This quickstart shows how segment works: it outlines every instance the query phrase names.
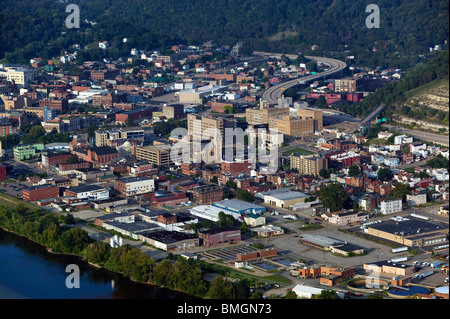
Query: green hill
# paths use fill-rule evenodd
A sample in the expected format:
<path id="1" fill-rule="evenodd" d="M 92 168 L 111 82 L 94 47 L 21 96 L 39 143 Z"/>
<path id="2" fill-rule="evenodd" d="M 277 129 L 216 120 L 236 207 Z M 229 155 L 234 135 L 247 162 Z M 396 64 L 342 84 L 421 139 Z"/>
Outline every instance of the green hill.
<path id="1" fill-rule="evenodd" d="M 444 133 L 448 133 L 449 123 L 449 78 L 432 81 L 416 88 L 405 93 L 406 100 L 403 105 L 397 108 L 398 112 L 396 117 L 396 120 L 404 124 L 412 125 L 418 128 L 425 127 L 430 130 Z"/>
<path id="2" fill-rule="evenodd" d="M 327 0 L 92 0 L 74 0 L 69 3 L 80 5 L 80 29 L 67 29 L 64 22 L 68 14 L 64 12 L 68 3 L 62 3 L 51 0 L 17 0 L 2 2 L 0 13 L 1 34 L 0 41 L 0 59 L 6 57 L 8 62 L 23 62 L 40 55 L 45 59 L 53 57 L 74 43 L 78 43 L 84 46 L 92 42 L 107 40 L 112 46 L 105 52 L 112 58 L 128 55 L 131 48 L 147 50 L 168 49 L 171 45 L 181 43 L 199 45 L 210 39 L 221 45 L 232 45 L 243 41 L 242 53 L 257 51 L 312 54 L 332 56 L 343 59 L 348 55 L 355 55 L 358 65 L 374 66 L 393 66 L 405 69 L 420 61 L 419 55 L 427 53 L 429 47 L 439 44 L 446 48 L 449 37 L 449 0 L 380 0 L 376 2 L 380 11 L 380 28 L 367 29 L 365 22 L 369 14 L 365 10 L 370 1 Z M 96 58 L 105 53 L 92 49 L 84 58 Z M 317 45 L 319 49 L 312 51 L 312 45 Z M 126 44 L 121 40 L 126 37 Z"/>

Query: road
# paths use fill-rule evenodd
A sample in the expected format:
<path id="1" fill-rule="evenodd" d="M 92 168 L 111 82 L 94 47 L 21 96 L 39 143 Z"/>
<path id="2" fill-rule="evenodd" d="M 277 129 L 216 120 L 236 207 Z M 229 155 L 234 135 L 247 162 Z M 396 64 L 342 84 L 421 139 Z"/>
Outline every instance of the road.
<path id="1" fill-rule="evenodd" d="M 312 81 L 319 78 L 339 72 L 346 68 L 346 63 L 342 61 L 330 58 L 310 56 L 305 57 L 330 66 L 330 68 L 326 71 L 318 73 L 314 75 L 310 75 L 293 80 L 287 81 L 277 85 L 273 86 L 268 89 L 263 93 L 262 98 L 270 104 L 278 104 L 278 98 L 282 96 L 283 91 L 287 89 L 295 86 L 299 84 L 299 81 Z"/>
<path id="2" fill-rule="evenodd" d="M 417 138 L 438 144 L 440 144 L 448 147 L 449 145 L 449 136 L 447 135 L 442 135 L 434 133 L 425 132 L 416 130 L 408 129 L 398 126 L 387 124 L 383 124 L 383 126 L 387 127 L 387 128 L 405 133 L 405 134 L 413 136 Z"/>

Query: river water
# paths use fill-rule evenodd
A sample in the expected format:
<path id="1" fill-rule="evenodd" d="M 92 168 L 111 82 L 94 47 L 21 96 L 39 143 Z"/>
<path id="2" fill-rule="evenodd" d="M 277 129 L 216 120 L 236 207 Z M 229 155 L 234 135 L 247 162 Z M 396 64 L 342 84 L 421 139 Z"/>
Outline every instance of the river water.
<path id="1" fill-rule="evenodd" d="M 51 254 L 46 251 L 43 247 L 23 238 L 0 229 L 0 299 L 166 299 L 191 299 L 192 297 L 178 292 L 154 286 L 135 283 L 118 274 L 93 268 L 77 257 Z M 72 263 L 79 267 L 79 288 L 67 288 L 66 279 L 72 275 L 71 271 L 66 272 L 66 267 Z M 69 278 L 69 282 L 75 282 Z"/>

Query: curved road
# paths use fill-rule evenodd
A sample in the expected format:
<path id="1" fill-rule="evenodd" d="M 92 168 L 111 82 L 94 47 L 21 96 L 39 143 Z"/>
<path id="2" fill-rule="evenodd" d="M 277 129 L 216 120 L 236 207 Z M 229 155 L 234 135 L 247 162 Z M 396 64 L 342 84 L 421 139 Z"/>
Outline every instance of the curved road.
<path id="1" fill-rule="evenodd" d="M 262 98 L 270 104 L 277 104 L 278 100 L 281 96 L 283 91 L 294 86 L 298 85 L 300 81 L 311 81 L 324 76 L 333 74 L 341 71 L 347 67 L 346 63 L 342 61 L 330 58 L 310 56 L 305 57 L 330 66 L 330 68 L 326 71 L 318 73 L 314 75 L 308 75 L 294 80 L 290 80 L 271 87 L 263 92 Z"/>

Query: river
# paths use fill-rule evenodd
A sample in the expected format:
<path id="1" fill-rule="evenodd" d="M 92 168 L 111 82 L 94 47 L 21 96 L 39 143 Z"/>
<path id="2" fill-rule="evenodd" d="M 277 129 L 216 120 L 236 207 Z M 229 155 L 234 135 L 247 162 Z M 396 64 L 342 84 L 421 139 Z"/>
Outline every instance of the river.
<path id="1" fill-rule="evenodd" d="M 118 274 L 92 267 L 78 257 L 52 254 L 46 251 L 45 248 L 26 239 L 0 229 L 0 299 L 191 299 L 192 297 L 178 292 L 154 286 L 136 283 L 125 278 Z M 67 288 L 66 279 L 72 275 L 70 271 L 66 272 L 66 267 L 71 264 L 79 266 L 79 288 Z"/>

